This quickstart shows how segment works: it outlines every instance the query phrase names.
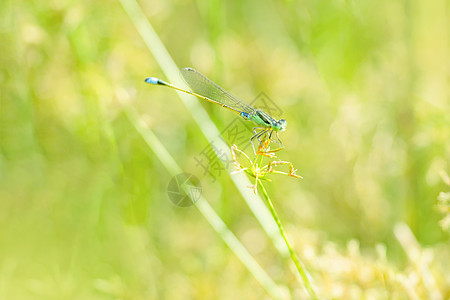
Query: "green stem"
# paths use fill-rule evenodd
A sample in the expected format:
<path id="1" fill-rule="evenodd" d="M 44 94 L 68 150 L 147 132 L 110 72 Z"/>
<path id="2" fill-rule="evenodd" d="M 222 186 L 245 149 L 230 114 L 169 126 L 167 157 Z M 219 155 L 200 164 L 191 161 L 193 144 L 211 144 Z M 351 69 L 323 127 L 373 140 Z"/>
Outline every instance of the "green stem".
<path id="1" fill-rule="evenodd" d="M 256 163 L 258 170 L 261 167 L 263 158 L 263 155 L 256 155 L 254 160 L 253 165 L 255 165 Z"/>
<path id="2" fill-rule="evenodd" d="M 280 220 L 270 199 L 261 181 L 258 178 L 258 184 L 271 213 L 277 224 L 281 234 L 289 250 L 291 258 L 294 263 L 307 290 L 309 294 L 312 299 L 318 299 L 316 294 L 313 288 L 306 272 L 304 268 L 291 247 L 288 241 L 283 228 L 281 224 Z"/>

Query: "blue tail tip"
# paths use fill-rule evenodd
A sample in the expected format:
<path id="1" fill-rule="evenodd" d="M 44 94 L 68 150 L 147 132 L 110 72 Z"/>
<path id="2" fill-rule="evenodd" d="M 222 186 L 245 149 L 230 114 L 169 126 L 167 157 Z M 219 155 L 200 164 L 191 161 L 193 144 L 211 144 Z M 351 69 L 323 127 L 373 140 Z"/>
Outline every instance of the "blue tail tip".
<path id="1" fill-rule="evenodd" d="M 159 79 L 154 77 L 148 77 L 150 78 L 146 78 L 145 81 L 146 83 L 155 84 L 155 85 L 159 83 Z"/>

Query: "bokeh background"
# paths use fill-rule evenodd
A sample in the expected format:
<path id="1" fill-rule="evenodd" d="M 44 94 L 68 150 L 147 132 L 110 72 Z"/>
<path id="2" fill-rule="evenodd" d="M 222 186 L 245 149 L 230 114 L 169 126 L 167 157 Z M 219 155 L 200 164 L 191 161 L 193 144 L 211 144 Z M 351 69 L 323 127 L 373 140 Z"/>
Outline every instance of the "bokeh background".
<path id="1" fill-rule="evenodd" d="M 214 181 L 195 168 L 195 157 L 209 144 L 189 112 L 172 90 L 144 84 L 145 76 L 166 77 L 133 25 L 133 17 L 127 14 L 120 1 L 5 1 L 0 2 L 1 63 L 0 155 L 0 299 L 269 299 L 266 293 L 194 207 L 178 208 L 167 199 L 167 186 L 171 178 L 159 155 L 150 149 L 125 112 L 129 107 L 136 111 L 140 122 L 153 131 L 183 170 L 197 175 L 202 183 L 203 195 L 274 281 L 286 289 L 286 298 L 308 298 L 288 266 L 290 262 L 275 250 L 226 173 Z M 450 295 L 450 244 L 444 219 L 450 185 L 447 173 L 450 169 L 449 38 L 449 6 L 446 0 L 422 1 L 309 1 L 228 1 L 139 1 L 141 8 L 179 67 L 192 66 L 242 99 L 252 100 L 262 91 L 281 108 L 289 126 L 281 136 L 286 148 L 278 156 L 293 163 L 304 180 L 278 176 L 266 185 L 295 250 L 311 274 L 319 297 L 338 299 L 448 299 Z M 218 107 L 203 105 L 220 130 L 226 127 L 236 116 Z"/>

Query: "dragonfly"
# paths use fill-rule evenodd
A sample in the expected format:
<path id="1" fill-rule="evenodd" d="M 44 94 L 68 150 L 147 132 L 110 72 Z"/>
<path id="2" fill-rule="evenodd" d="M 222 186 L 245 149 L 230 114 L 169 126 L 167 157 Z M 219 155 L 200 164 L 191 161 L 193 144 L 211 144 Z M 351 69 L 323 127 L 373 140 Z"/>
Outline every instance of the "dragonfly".
<path id="1" fill-rule="evenodd" d="M 243 119 L 251 121 L 258 126 L 253 128 L 254 134 L 250 140 L 255 151 L 252 140 L 257 139 L 260 145 L 266 150 L 267 141 L 272 141 L 272 135 L 276 136 L 275 142 L 281 147 L 273 151 L 277 151 L 284 148 L 278 134 L 286 129 L 287 123 L 285 119 L 276 120 L 267 113 L 260 109 L 255 108 L 243 100 L 233 95 L 193 68 L 188 67 L 181 70 L 182 75 L 192 91 L 186 90 L 155 77 L 146 78 L 144 82 L 151 84 L 164 86 L 186 93 L 215 104 L 219 105 L 232 111 L 240 115 Z M 268 133 L 268 139 L 264 143 L 260 140 Z"/>

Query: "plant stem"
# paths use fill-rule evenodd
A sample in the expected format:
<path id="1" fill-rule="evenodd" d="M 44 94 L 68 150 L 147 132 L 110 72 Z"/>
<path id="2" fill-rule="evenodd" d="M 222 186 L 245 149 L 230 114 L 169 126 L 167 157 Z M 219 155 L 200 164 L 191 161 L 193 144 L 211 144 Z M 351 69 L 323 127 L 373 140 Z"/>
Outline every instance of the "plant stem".
<path id="1" fill-rule="evenodd" d="M 289 250 L 290 256 L 296 267 L 302 279 L 306 289 L 312 299 L 318 299 L 316 294 L 313 288 L 306 272 L 302 264 L 299 260 L 297 256 L 291 247 L 288 241 L 283 228 L 281 224 L 280 220 L 270 199 L 261 181 L 258 178 L 258 184 L 271 213 L 277 224 L 281 234 Z"/>

